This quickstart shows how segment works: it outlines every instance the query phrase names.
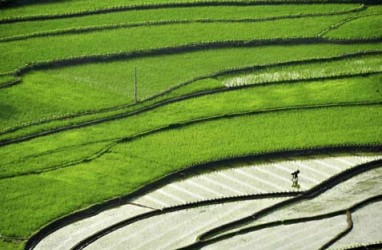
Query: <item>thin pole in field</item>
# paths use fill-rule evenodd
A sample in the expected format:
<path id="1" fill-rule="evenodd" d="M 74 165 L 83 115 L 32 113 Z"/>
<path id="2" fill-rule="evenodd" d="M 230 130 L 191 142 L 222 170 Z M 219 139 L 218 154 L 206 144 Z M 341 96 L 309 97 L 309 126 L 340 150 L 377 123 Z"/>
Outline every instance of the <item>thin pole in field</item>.
<path id="1" fill-rule="evenodd" d="M 137 67 L 135 67 L 135 76 L 134 80 L 135 78 L 134 83 L 134 94 L 136 104 L 138 102 L 137 91 Z"/>

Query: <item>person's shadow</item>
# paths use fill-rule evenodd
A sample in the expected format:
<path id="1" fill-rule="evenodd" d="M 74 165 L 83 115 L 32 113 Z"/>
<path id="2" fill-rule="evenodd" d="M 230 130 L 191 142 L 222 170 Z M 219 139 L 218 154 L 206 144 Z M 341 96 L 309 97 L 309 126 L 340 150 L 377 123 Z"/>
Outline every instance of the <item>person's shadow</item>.
<path id="1" fill-rule="evenodd" d="M 292 181 L 292 188 L 300 189 L 300 185 L 298 184 L 298 180 L 294 181 Z"/>

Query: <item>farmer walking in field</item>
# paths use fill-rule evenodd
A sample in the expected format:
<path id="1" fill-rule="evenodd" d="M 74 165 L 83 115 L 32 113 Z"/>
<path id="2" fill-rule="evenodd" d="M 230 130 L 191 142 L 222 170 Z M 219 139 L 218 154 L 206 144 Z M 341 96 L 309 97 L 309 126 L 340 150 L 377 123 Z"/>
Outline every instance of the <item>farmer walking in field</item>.
<path id="1" fill-rule="evenodd" d="M 291 173 L 292 177 L 292 188 L 296 188 L 299 189 L 300 187 L 300 185 L 298 183 L 298 175 L 300 172 L 301 171 L 297 170 L 296 171 Z"/>

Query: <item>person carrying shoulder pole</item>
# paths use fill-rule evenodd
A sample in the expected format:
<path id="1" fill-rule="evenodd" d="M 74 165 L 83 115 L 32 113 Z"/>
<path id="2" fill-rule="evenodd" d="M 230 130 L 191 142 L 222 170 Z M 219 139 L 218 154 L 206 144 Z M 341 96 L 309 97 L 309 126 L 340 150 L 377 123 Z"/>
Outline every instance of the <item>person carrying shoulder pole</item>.
<path id="1" fill-rule="evenodd" d="M 300 185 L 298 183 L 298 175 L 300 172 L 300 170 L 296 170 L 296 171 L 291 173 L 292 177 L 292 187 L 295 188 L 299 189 Z"/>

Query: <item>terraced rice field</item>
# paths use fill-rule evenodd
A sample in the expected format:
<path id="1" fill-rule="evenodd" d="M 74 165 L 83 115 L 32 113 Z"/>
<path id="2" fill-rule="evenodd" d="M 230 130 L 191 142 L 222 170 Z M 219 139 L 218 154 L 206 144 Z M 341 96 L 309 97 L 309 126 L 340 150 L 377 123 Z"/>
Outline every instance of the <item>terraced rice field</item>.
<path id="1" fill-rule="evenodd" d="M 382 248 L 381 180 L 382 152 L 382 7 L 378 1 L 293 0 L 203 0 L 199 1 L 179 0 L 59 0 L 2 0 L 0 7 L 0 249 L 335 249 Z M 290 173 L 300 170 L 298 183 L 293 184 Z"/>
<path id="2" fill-rule="evenodd" d="M 376 228 L 371 228 L 365 231 L 363 228 L 367 228 L 371 224 L 377 223 L 381 223 L 379 213 L 380 215 L 381 202 L 377 202 L 372 204 L 371 204 L 361 210 L 355 212 L 353 216 L 354 227 L 350 233 L 342 239 L 333 245 L 333 249 L 345 249 L 351 246 L 361 246 L 368 245 L 371 241 L 376 243 L 380 242 L 381 234 L 380 230 Z"/>
<path id="3" fill-rule="evenodd" d="M 327 156 L 321 155 L 307 158 L 289 159 L 280 159 L 275 163 L 248 165 L 246 161 L 235 167 L 222 165 L 214 171 L 173 181 L 169 184 L 154 189 L 143 195 L 132 197 L 128 203 L 122 206 L 108 210 L 99 214 L 68 225 L 48 236 L 36 245 L 36 249 L 64 249 L 72 247 L 86 246 L 85 249 L 124 249 L 128 248 L 143 249 L 171 249 L 183 247 L 193 243 L 198 236 L 223 224 L 240 219 L 245 216 L 254 213 L 281 202 L 286 201 L 291 197 L 296 197 L 326 181 L 345 172 L 353 169 L 357 166 L 382 159 L 379 155 L 371 156 L 363 155 L 341 156 Z M 346 216 L 340 215 L 330 219 L 340 223 L 326 219 L 322 222 L 317 220 L 313 226 L 312 232 L 329 223 L 330 228 L 319 235 L 314 235 L 309 238 L 316 238 L 315 242 L 319 247 L 338 234 L 332 227 L 347 229 Z M 278 233 L 284 235 L 286 231 L 297 231 L 288 227 L 282 226 L 276 229 L 272 227 L 264 230 L 264 242 L 270 241 L 270 237 Z M 259 242 L 247 242 L 240 239 L 240 244 L 235 241 L 230 245 L 212 245 L 212 248 L 229 249 L 244 243 L 246 248 L 266 244 Z M 298 168 L 301 172 L 301 189 L 291 188 L 290 172 Z M 300 217 L 306 217 L 329 211 L 306 210 Z M 294 224 L 289 227 L 301 227 L 301 235 L 306 234 L 304 225 Z M 292 235 L 284 239 L 292 242 L 290 247 L 296 247 L 297 242 L 292 241 Z M 339 207 L 331 206 L 330 211 L 344 208 L 344 204 L 338 203 Z M 332 193 L 336 187 L 321 196 L 333 197 Z M 306 240 L 300 240 L 301 247 L 313 247 L 307 245 Z M 99 232 L 103 232 L 93 243 L 91 239 Z M 244 235 L 257 240 L 258 236 Z M 280 241 L 279 246 L 283 246 L 286 242 Z M 351 204 L 358 202 L 353 200 L 347 201 Z M 277 221 L 275 216 L 269 215 L 273 220 Z M 358 193 L 362 196 L 368 196 L 363 192 Z M 138 235 L 144 235 L 145 241 Z M 277 246 L 266 246 L 271 249 Z M 308 224 L 312 222 L 301 222 Z"/>

